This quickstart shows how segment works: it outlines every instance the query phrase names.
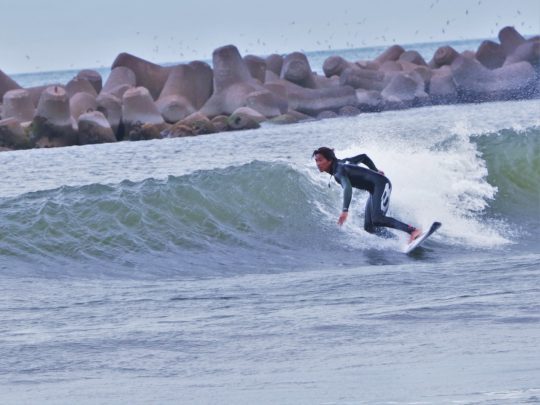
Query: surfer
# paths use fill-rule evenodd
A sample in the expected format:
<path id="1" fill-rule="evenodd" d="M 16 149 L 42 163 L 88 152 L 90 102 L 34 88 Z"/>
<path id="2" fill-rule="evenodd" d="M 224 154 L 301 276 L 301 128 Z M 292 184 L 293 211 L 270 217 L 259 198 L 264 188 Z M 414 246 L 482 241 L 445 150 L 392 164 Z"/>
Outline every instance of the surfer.
<path id="1" fill-rule="evenodd" d="M 352 187 L 370 192 L 365 208 L 364 229 L 370 233 L 380 233 L 380 227 L 397 229 L 410 234 L 410 243 L 421 235 L 420 229 L 406 224 L 386 215 L 390 203 L 391 183 L 381 170 L 380 172 L 371 159 L 365 154 L 340 160 L 336 157 L 333 149 L 326 147 L 320 147 L 314 151 L 312 156 L 320 172 L 326 172 L 333 176 L 343 189 L 343 207 L 337 223 L 341 226 L 347 220 L 349 207 L 352 196 Z M 359 164 L 363 164 L 369 168 L 360 167 Z"/>

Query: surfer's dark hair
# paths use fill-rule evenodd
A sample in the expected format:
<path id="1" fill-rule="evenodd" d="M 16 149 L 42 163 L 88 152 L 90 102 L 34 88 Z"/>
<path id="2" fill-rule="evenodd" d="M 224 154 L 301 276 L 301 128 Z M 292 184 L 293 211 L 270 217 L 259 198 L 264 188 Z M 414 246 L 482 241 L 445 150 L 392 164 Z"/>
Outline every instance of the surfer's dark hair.
<path id="1" fill-rule="evenodd" d="M 328 147 L 320 147 L 314 151 L 312 155 L 312 157 L 313 157 L 318 154 L 324 156 L 327 160 L 334 161 L 338 160 L 334 152 L 334 149 L 332 149 Z"/>

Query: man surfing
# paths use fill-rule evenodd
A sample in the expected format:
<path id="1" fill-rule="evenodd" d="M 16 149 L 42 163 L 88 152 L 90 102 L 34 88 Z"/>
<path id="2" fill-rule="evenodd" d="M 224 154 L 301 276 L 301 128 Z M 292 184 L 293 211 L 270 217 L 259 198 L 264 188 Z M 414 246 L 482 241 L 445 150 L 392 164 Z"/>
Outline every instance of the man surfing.
<path id="1" fill-rule="evenodd" d="M 352 198 L 352 187 L 368 191 L 370 195 L 367 201 L 365 209 L 364 229 L 370 233 L 378 233 L 381 227 L 397 229 L 410 234 L 409 244 L 421 235 L 421 230 L 406 224 L 386 215 L 389 205 L 392 186 L 388 178 L 384 176 L 384 172 L 378 170 L 374 163 L 367 155 L 363 154 L 350 158 L 340 160 L 336 157 L 333 149 L 326 147 L 320 147 L 312 153 L 319 171 L 329 173 L 343 187 L 343 208 L 338 220 L 338 225 L 343 225 L 348 217 L 349 206 Z M 357 166 L 363 163 L 367 168 Z"/>

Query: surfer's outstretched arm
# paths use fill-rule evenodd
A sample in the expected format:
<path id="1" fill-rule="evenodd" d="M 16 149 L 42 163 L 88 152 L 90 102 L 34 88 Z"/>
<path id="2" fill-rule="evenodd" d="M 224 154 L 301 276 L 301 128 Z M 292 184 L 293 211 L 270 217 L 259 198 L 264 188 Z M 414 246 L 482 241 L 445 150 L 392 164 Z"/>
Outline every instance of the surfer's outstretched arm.
<path id="1" fill-rule="evenodd" d="M 359 164 L 363 164 L 372 170 L 379 172 L 379 171 L 373 161 L 365 154 L 362 154 L 349 158 L 344 159 L 344 161 L 359 165 Z"/>
<path id="2" fill-rule="evenodd" d="M 338 220 L 338 224 L 341 225 L 347 220 L 349 207 L 352 197 L 352 185 L 349 178 L 346 176 L 340 176 L 340 183 L 343 189 L 343 199 L 342 212 Z"/>

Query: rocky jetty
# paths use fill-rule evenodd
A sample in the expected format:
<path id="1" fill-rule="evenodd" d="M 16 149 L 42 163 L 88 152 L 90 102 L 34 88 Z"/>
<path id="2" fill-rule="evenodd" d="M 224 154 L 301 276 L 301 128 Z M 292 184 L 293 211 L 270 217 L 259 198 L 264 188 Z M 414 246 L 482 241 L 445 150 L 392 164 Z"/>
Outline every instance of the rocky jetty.
<path id="1" fill-rule="evenodd" d="M 427 62 L 417 51 L 397 45 L 391 46 L 373 60 L 349 61 L 338 55 L 331 56 L 323 63 L 323 75 L 313 72 L 308 59 L 303 53 L 295 52 L 285 55 L 274 54 L 264 57 L 249 55 L 242 56 L 234 45 L 217 48 L 212 54 L 212 66 L 200 61 L 172 66 L 161 66 L 124 52 L 117 56 L 105 83 L 97 71 L 82 70 L 66 84 L 54 84 L 25 89 L 0 70 L 0 150 L 7 150 L 37 147 L 52 147 L 171 137 L 194 136 L 232 130 L 257 129 L 262 123 L 281 124 L 432 105 L 540 98 L 540 36 L 526 39 L 512 27 L 505 27 L 499 32 L 498 41 L 483 41 L 477 49 L 460 53 L 450 46 L 441 46 Z"/>

